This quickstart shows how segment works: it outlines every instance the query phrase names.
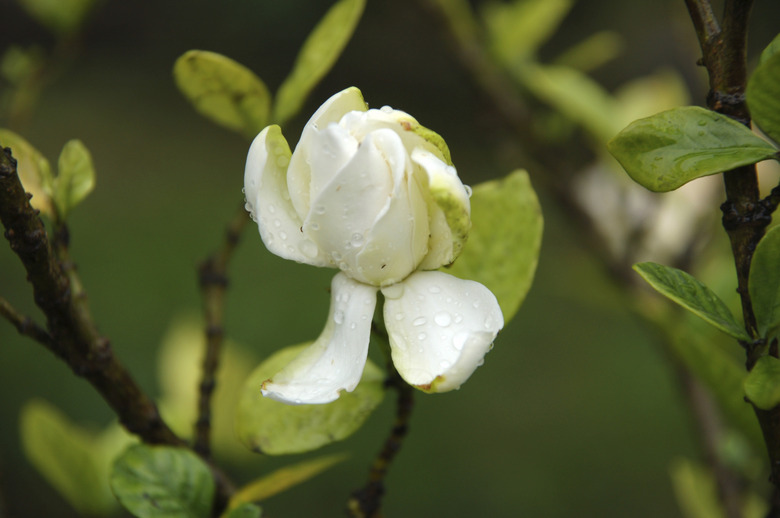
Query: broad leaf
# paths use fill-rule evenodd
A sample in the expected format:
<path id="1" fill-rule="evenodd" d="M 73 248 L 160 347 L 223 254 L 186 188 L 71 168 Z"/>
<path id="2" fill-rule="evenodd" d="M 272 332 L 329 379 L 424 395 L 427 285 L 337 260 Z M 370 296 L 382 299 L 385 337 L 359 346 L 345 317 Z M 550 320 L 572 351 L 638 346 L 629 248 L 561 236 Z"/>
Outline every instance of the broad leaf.
<path id="1" fill-rule="evenodd" d="M 105 441 L 97 434 L 89 432 L 72 423 L 54 407 L 42 401 L 31 401 L 24 406 L 20 420 L 22 445 L 28 459 L 57 491 L 66 500 L 81 514 L 89 516 L 107 515 L 115 509 L 116 503 L 107 482 L 110 460 L 103 453 L 108 453 L 104 447 Z"/>
<path id="2" fill-rule="evenodd" d="M 543 219 L 540 205 L 526 172 L 519 169 L 503 179 L 486 182 L 475 186 L 471 199 L 471 216 L 473 225 L 462 253 L 452 265 L 441 270 L 461 278 L 474 280 L 487 286 L 495 295 L 501 307 L 505 323 L 515 315 L 531 286 L 536 268 L 542 239 Z"/>
<path id="3" fill-rule="evenodd" d="M 230 503 L 231 507 L 248 502 L 259 502 L 304 482 L 310 479 L 345 459 L 345 455 L 333 455 L 314 459 L 278 469 L 270 474 L 251 482 L 236 492 L 231 499 Z"/>
<path id="4" fill-rule="evenodd" d="M 754 253 L 751 264 L 749 283 L 749 290 L 760 336 L 766 338 L 780 323 L 780 264 L 780 227 L 773 227 L 760 241 Z"/>
<path id="5" fill-rule="evenodd" d="M 759 64 L 763 63 L 767 60 L 780 52 L 780 34 L 778 34 L 762 52 L 760 57 Z"/>
<path id="6" fill-rule="evenodd" d="M 311 91 L 333 66 L 351 37 L 361 17 L 365 4 L 365 0 L 341 0 L 328 10 L 328 12 L 308 36 L 299 53 L 292 71 L 279 88 L 274 109 L 274 123 L 281 125 L 299 112 Z"/>
<path id="7" fill-rule="evenodd" d="M 265 83 L 249 69 L 225 56 L 212 52 L 191 49 L 176 60 L 173 70 L 174 78 L 178 87 L 199 113 L 216 123 L 252 139 L 269 123 L 271 104 L 271 96 Z"/>
<path id="8" fill-rule="evenodd" d="M 717 328 L 735 338 L 744 341 L 751 341 L 750 337 L 738 322 L 723 301 L 706 286 L 689 274 L 680 270 L 650 262 L 635 264 L 633 268 L 657 291 L 690 311 Z"/>
<path id="9" fill-rule="evenodd" d="M 221 518 L 261 518 L 262 514 L 261 508 L 251 503 L 244 503 L 230 509 L 221 516 Z"/>
<path id="10" fill-rule="evenodd" d="M 762 356 L 756 363 L 745 379 L 744 384 L 744 392 L 747 398 L 758 408 L 764 410 L 769 410 L 780 404 L 780 360 L 770 356 Z"/>
<path id="11" fill-rule="evenodd" d="M 780 52 L 775 52 L 758 66 L 748 81 L 746 92 L 746 98 L 751 116 L 762 131 L 776 142 L 780 144 Z"/>
<path id="12" fill-rule="evenodd" d="M 10 148 L 14 157 L 17 161 L 17 172 L 24 189 L 32 195 L 30 202 L 34 208 L 49 216 L 53 215 L 53 209 L 51 196 L 53 180 L 50 164 L 46 158 L 24 138 L 8 129 L 0 128 L 0 146 Z"/>
<path id="13" fill-rule="evenodd" d="M 66 219 L 68 213 L 77 205 L 95 188 L 95 173 L 90 153 L 80 140 L 71 140 L 65 144 L 59 157 L 57 177 L 54 179 L 53 198 L 59 214 L 62 219 Z"/>
<path id="14" fill-rule="evenodd" d="M 381 370 L 368 360 L 361 381 L 353 392 L 343 392 L 337 401 L 320 405 L 287 405 L 262 396 L 260 390 L 262 383 L 277 373 L 312 342 L 304 344 L 285 348 L 275 353 L 257 367 L 250 376 L 240 397 L 236 416 L 235 431 L 240 441 L 252 451 L 273 455 L 298 453 L 312 450 L 347 437 L 356 431 L 379 404 L 384 396 L 384 376 Z"/>
<path id="15" fill-rule="evenodd" d="M 213 479 L 209 469 L 197 455 L 186 449 L 164 446 L 151 446 L 139 444 L 128 448 L 116 462 L 110 478 L 111 488 L 122 505 L 135 516 L 141 518 L 206 518 L 210 516 L 215 487 Z"/>
<path id="16" fill-rule="evenodd" d="M 777 152 L 769 143 L 754 134 L 745 126 L 725 116 L 703 108 L 690 106 L 670 110 L 633 122 L 608 143 L 609 150 L 633 180 L 652 191 L 665 192 L 673 190 L 696 178 L 719 173 L 771 158 Z"/>

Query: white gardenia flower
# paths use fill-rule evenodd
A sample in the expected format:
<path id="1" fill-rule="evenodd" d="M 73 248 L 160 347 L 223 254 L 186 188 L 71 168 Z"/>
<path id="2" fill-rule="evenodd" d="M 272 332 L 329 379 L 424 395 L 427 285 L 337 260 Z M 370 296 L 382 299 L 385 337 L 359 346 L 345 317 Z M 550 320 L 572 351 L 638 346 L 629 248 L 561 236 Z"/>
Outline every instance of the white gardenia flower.
<path id="1" fill-rule="evenodd" d="M 451 164 L 447 146 L 442 139 L 406 113 L 388 108 L 368 110 L 359 89 L 351 87 L 333 96 L 320 107 L 307 123 L 293 154 L 277 125 L 267 127 L 255 138 L 249 150 L 245 172 L 245 190 L 247 208 L 258 225 L 262 240 L 272 253 L 297 262 L 340 269 L 332 282 L 330 313 L 324 330 L 317 340 L 285 368 L 262 385 L 263 395 L 289 404 L 326 403 L 337 399 L 341 390 L 352 391 L 359 382 L 366 361 L 371 325 L 379 289 L 385 297 L 384 314 L 394 365 L 405 381 L 427 392 L 442 392 L 458 388 L 480 364 L 504 322 L 495 296 L 483 285 L 434 270 L 454 261 L 465 242 L 471 224 L 468 193 Z"/>

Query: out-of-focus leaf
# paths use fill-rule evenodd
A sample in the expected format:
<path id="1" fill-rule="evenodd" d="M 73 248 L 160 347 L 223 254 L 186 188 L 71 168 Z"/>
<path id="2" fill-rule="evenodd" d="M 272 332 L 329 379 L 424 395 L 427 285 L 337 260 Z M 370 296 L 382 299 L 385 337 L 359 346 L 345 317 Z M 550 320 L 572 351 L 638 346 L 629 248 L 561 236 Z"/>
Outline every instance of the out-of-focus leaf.
<path id="1" fill-rule="evenodd" d="M 636 263 L 633 268 L 658 292 L 695 314 L 704 320 L 722 331 L 739 340 L 750 341 L 750 337 L 738 322 L 723 301 L 706 286 L 689 274 L 681 270 L 650 262 Z"/>
<path id="2" fill-rule="evenodd" d="M 59 157 L 58 166 L 58 173 L 53 183 L 53 197 L 55 205 L 61 217 L 65 219 L 68 213 L 77 205 L 95 188 L 95 172 L 90 153 L 80 140 L 71 140 L 65 144 Z"/>
<path id="3" fill-rule="evenodd" d="M 599 31 L 566 50 L 555 59 L 554 64 L 558 66 L 568 67 L 576 69 L 582 72 L 588 72 L 596 69 L 618 56 L 622 49 L 623 41 L 619 34 L 613 31 Z"/>
<path id="4" fill-rule="evenodd" d="M 220 125 L 252 138 L 264 128 L 269 122 L 271 106 L 271 96 L 265 83 L 250 70 L 228 57 L 212 52 L 197 50 L 190 50 L 178 58 L 173 67 L 174 78 L 179 89 L 200 114 Z"/>
<path id="5" fill-rule="evenodd" d="M 231 507 L 244 503 L 262 501 L 310 479 L 345 459 L 346 455 L 331 455 L 314 459 L 278 469 L 270 474 L 251 482 L 236 492 L 231 499 L 230 503 Z"/>
<path id="6" fill-rule="evenodd" d="M 774 52 L 759 65 L 749 79 L 746 91 L 746 98 L 752 119 L 766 135 L 773 139 L 776 143 L 780 143 L 780 52 Z"/>
<path id="7" fill-rule="evenodd" d="M 24 452 L 30 461 L 63 498 L 80 513 L 89 516 L 104 516 L 110 514 L 117 506 L 107 482 L 109 460 L 102 453 L 107 453 L 104 447 L 105 442 L 98 434 L 89 432 L 73 424 L 55 408 L 42 401 L 37 400 L 27 403 L 23 408 L 21 418 L 21 435 Z M 120 441 L 129 439 L 126 434 Z"/>
<path id="8" fill-rule="evenodd" d="M 518 64 L 536 53 L 539 47 L 549 39 L 573 5 L 572 0 L 515 0 L 511 2 L 491 2 L 486 4 L 482 14 L 486 25 L 493 50 L 503 61 L 511 66 Z"/>
<path id="9" fill-rule="evenodd" d="M 32 195 L 31 204 L 42 213 L 50 216 L 54 213 L 51 196 L 53 179 L 51 170 L 48 160 L 24 138 L 8 129 L 0 128 L 0 146 L 11 148 L 13 156 L 17 161 L 17 172 L 25 190 Z"/>
<path id="10" fill-rule="evenodd" d="M 780 227 L 773 227 L 760 241 L 754 253 L 751 264 L 749 283 L 749 290 L 760 336 L 766 338 L 780 323 L 780 267 Z"/>
<path id="11" fill-rule="evenodd" d="M 662 111 L 690 104 L 690 94 L 684 78 L 676 71 L 669 69 L 663 69 L 652 74 L 635 79 L 620 86 L 615 92 L 614 96 L 616 111 L 614 118 L 614 133 L 609 138 L 635 120 L 653 115 Z"/>
<path id="12" fill-rule="evenodd" d="M 671 191 L 692 180 L 772 158 L 777 151 L 767 142 L 754 134 L 745 126 L 723 115 L 698 107 L 689 106 L 670 110 L 633 122 L 608 143 L 609 150 L 633 180 L 652 191 L 659 192 Z"/>
<path id="13" fill-rule="evenodd" d="M 765 410 L 769 410 L 780 404 L 780 360 L 770 356 L 762 356 L 755 364 L 745 379 L 744 384 L 744 392 L 747 398 L 758 408 Z"/>
<path id="14" fill-rule="evenodd" d="M 366 364 L 361 381 L 353 392 L 343 392 L 337 401 L 320 405 L 287 405 L 262 396 L 260 390 L 262 383 L 277 373 L 312 342 L 285 348 L 275 353 L 257 367 L 248 379 L 238 404 L 235 428 L 239 440 L 251 450 L 272 455 L 298 453 L 312 450 L 347 437 L 356 431 L 379 404 L 384 396 L 384 376 L 381 370 L 369 360 Z"/>
<path id="15" fill-rule="evenodd" d="M 137 518 L 206 518 L 210 516 L 215 486 L 210 470 L 197 455 L 186 449 L 164 446 L 152 446 L 140 444 L 129 447 L 116 461 L 110 479 L 111 488 L 121 504 Z"/>
<path id="16" fill-rule="evenodd" d="M 538 261 L 543 231 L 543 218 L 540 205 L 526 171 L 518 170 L 503 179 L 486 182 L 476 186 L 470 199 L 473 225 L 462 253 L 451 266 L 441 270 L 461 278 L 474 280 L 487 286 L 497 298 L 506 323 L 515 315 L 531 286 Z"/>
<path id="17" fill-rule="evenodd" d="M 778 34 L 762 52 L 760 57 L 759 64 L 763 64 L 767 60 L 780 52 L 780 34 Z"/>
<path id="18" fill-rule="evenodd" d="M 245 503 L 231 509 L 230 509 L 221 516 L 221 518 L 261 518 L 262 514 L 261 508 L 251 503 Z"/>
<path id="19" fill-rule="evenodd" d="M 281 125 L 299 112 L 310 92 L 333 66 L 351 37 L 361 17 L 365 4 L 365 0 L 339 0 L 328 12 L 308 36 L 299 53 L 292 71 L 279 88 L 274 109 L 274 123 Z"/>
<path id="20" fill-rule="evenodd" d="M 17 0 L 20 5 L 34 18 L 53 32 L 60 34 L 69 34 L 75 32 L 81 27 L 90 11 L 96 2 L 92 0 Z"/>

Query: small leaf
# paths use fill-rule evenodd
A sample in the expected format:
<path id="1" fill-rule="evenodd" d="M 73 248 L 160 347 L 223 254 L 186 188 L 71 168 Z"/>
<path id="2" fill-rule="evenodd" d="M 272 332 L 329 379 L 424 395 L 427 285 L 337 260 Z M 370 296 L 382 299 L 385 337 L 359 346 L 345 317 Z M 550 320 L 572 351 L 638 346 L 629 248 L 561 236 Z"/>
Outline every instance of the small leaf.
<path id="1" fill-rule="evenodd" d="M 751 339 L 745 330 L 740 326 L 731 312 L 722 300 L 706 286 L 686 272 L 673 268 L 650 262 L 636 263 L 633 268 L 657 291 L 690 311 L 717 328 L 735 338 L 744 341 L 750 341 Z"/>
<path id="2" fill-rule="evenodd" d="M 80 140 L 71 140 L 65 144 L 59 157 L 58 166 L 58 174 L 53 183 L 53 195 L 54 201 L 61 218 L 65 219 L 70 210 L 80 203 L 95 187 L 95 173 L 90 153 Z"/>
<path id="3" fill-rule="evenodd" d="M 248 502 L 259 502 L 304 482 L 319 474 L 345 459 L 346 455 L 330 455 L 284 467 L 250 483 L 237 491 L 231 499 L 230 506 Z"/>
<path id="4" fill-rule="evenodd" d="M 746 98 L 752 119 L 762 131 L 776 142 L 780 144 L 780 52 L 775 52 L 758 66 L 749 79 L 746 91 Z"/>
<path id="5" fill-rule="evenodd" d="M 343 392 L 337 401 L 321 405 L 287 405 L 262 396 L 260 390 L 262 383 L 277 373 L 305 348 L 309 343 L 285 348 L 275 353 L 257 367 L 250 376 L 240 397 L 236 417 L 235 431 L 240 441 L 251 450 L 271 455 L 306 452 L 345 438 L 355 432 L 379 404 L 384 396 L 384 374 L 369 360 L 366 364 L 361 381 L 353 392 Z"/>
<path id="6" fill-rule="evenodd" d="M 209 469 L 192 451 L 180 448 L 139 444 L 130 447 L 116 461 L 110 479 L 111 488 L 122 505 L 134 515 L 140 518 L 206 518 L 210 517 L 215 485 Z"/>
<path id="7" fill-rule="evenodd" d="M 760 57 L 759 64 L 762 64 L 770 58 L 779 53 L 780 53 L 780 34 L 778 34 L 762 52 Z"/>
<path id="8" fill-rule="evenodd" d="M 757 246 L 752 259 L 749 280 L 749 290 L 760 336 L 766 338 L 780 323 L 780 270 L 778 266 L 780 262 L 780 227 L 774 227 L 766 233 Z"/>
<path id="9" fill-rule="evenodd" d="M 24 189 L 33 196 L 30 202 L 34 208 L 49 216 L 53 215 L 53 209 L 51 196 L 53 179 L 50 165 L 47 159 L 23 137 L 7 129 L 0 128 L 0 146 L 11 148 L 13 156 L 17 161 L 17 172 Z"/>
<path id="10" fill-rule="evenodd" d="M 261 508 L 251 503 L 243 503 L 234 508 L 228 510 L 228 511 L 221 515 L 221 518 L 261 518 L 262 514 Z"/>
<path id="11" fill-rule="evenodd" d="M 764 410 L 769 410 L 780 404 L 780 360 L 771 356 L 762 356 L 755 364 L 745 379 L 744 384 L 744 392 L 747 398 L 758 408 Z"/>
<path id="12" fill-rule="evenodd" d="M 91 10 L 95 3 L 95 0 L 17 0 L 29 14 L 39 22 L 54 32 L 62 34 L 69 34 L 78 30 Z"/>
<path id="13" fill-rule="evenodd" d="M 451 266 L 441 270 L 463 279 L 475 280 L 489 288 L 497 298 L 506 323 L 515 315 L 531 286 L 537 265 L 542 238 L 543 218 L 540 205 L 526 172 L 519 169 L 503 179 L 486 182 L 476 186 L 470 199 L 472 226 L 468 239 L 462 253 Z"/>
<path id="14" fill-rule="evenodd" d="M 265 83 L 250 70 L 239 63 L 217 53 L 198 50 L 190 50 L 178 58 L 174 65 L 173 74 L 177 87 L 201 115 L 222 126 L 237 132 L 248 138 L 254 138 L 269 122 L 271 103 L 271 96 Z"/>
<path id="15" fill-rule="evenodd" d="M 73 424 L 57 409 L 45 402 L 37 400 L 28 403 L 23 407 L 20 422 L 20 432 L 24 452 L 30 461 L 63 498 L 80 513 L 89 516 L 101 516 L 109 514 L 116 508 L 116 502 L 107 483 L 108 465 L 103 455 L 102 440 L 97 434 L 91 433 Z"/>
<path id="16" fill-rule="evenodd" d="M 775 155 L 776 151 L 769 143 L 752 133 L 747 127 L 725 116 L 703 108 L 690 106 L 665 111 L 643 119 L 636 120 L 623 130 L 608 143 L 608 148 L 633 180 L 651 191 L 664 192 L 673 190 L 696 178 L 719 173 L 771 158 Z"/>
<path id="17" fill-rule="evenodd" d="M 311 32 L 301 48 L 292 71 L 279 88 L 274 109 L 274 123 L 281 125 L 299 112 L 310 92 L 333 66 L 351 37 L 361 17 L 365 4 L 365 0 L 341 0 L 332 6 L 316 27 Z"/>

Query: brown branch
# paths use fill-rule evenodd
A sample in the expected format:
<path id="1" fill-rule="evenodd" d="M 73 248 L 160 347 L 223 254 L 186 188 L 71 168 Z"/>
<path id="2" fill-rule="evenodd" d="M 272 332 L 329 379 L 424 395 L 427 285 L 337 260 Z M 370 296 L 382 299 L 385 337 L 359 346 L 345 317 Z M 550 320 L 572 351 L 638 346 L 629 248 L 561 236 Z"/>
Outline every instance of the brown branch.
<path id="1" fill-rule="evenodd" d="M 0 296 L 0 315 L 16 327 L 17 331 L 22 335 L 29 337 L 51 350 L 55 345 L 51 337 L 47 331 L 36 323 L 29 317 L 20 313 L 5 299 Z"/>
<path id="2" fill-rule="evenodd" d="M 194 450 L 205 459 L 211 456 L 210 442 L 211 428 L 211 398 L 216 386 L 216 377 L 224 334 L 224 316 L 225 294 L 228 283 L 226 273 L 228 264 L 243 231 L 250 219 L 248 213 L 242 205 L 226 229 L 225 240 L 219 252 L 211 256 L 201 264 L 198 271 L 203 300 L 206 325 L 206 348 L 202 365 L 201 381 L 199 385 L 198 416 L 195 426 Z"/>

